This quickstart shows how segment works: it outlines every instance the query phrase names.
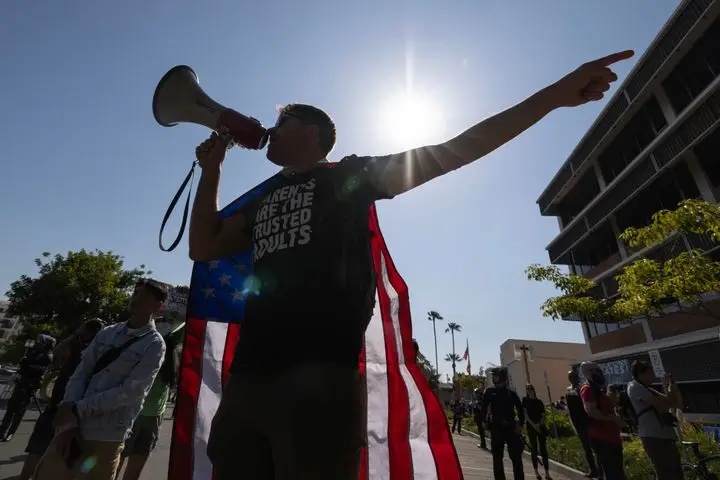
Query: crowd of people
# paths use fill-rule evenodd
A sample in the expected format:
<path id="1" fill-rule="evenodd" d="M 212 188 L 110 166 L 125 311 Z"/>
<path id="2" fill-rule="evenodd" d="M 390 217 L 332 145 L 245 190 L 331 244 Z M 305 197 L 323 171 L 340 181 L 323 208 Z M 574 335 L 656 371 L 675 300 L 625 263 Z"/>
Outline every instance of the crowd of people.
<path id="1" fill-rule="evenodd" d="M 154 320 L 167 298 L 167 291 L 163 285 L 152 280 L 142 280 L 136 284 L 129 303 L 130 316 L 126 321 L 109 325 L 99 319 L 88 319 L 72 334 L 58 343 L 50 336 L 42 335 L 21 361 L 17 380 L 8 403 L 0 432 L 4 441 L 10 442 L 32 399 L 41 411 L 25 449 L 27 455 L 19 480 L 69 480 L 77 478 L 104 480 L 120 480 L 121 468 L 125 464 L 122 480 L 138 480 L 147 461 L 156 444 L 172 386 L 176 383 L 177 371 L 175 331 L 166 327 L 163 336 Z M 45 407 L 41 408 L 37 396 L 50 382 L 54 383 Z"/>
<path id="2" fill-rule="evenodd" d="M 586 477 L 610 480 L 625 480 L 621 432 L 639 436 L 645 451 L 653 466 L 658 480 L 683 480 L 682 460 L 677 447 L 677 419 L 670 411 L 682 407 L 682 397 L 671 375 L 665 375 L 660 391 L 652 387 L 655 377 L 652 367 L 645 361 L 635 361 L 632 366 L 633 379 L 627 386 L 607 385 L 601 368 L 593 362 L 584 362 L 580 368 L 586 380 L 582 385 L 578 373 L 572 369 L 568 375 L 569 385 L 565 396 L 547 406 L 538 398 L 533 384 L 526 385 L 524 398 L 520 399 L 516 392 L 508 387 L 507 371 L 504 367 L 491 370 L 493 385 L 485 390 L 474 389 L 472 401 L 459 398 L 451 403 L 452 433 L 462 434 L 462 419 L 472 411 L 480 439 L 479 448 L 487 449 L 486 431 L 490 433 L 490 448 L 493 458 L 494 478 L 505 479 L 503 458 L 506 445 L 515 480 L 524 478 L 522 455 L 526 445 L 529 450 L 535 477 L 541 480 L 540 465 L 544 470 L 544 479 L 550 479 L 547 443 L 549 433 L 545 423 L 547 408 L 566 412 L 582 445 L 588 468 Z"/>

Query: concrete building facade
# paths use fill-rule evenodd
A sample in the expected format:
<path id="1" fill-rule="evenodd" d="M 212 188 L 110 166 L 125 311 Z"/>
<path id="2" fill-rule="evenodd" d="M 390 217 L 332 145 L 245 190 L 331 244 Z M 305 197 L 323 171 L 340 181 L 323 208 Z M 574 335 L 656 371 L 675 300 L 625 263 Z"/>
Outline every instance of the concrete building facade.
<path id="1" fill-rule="evenodd" d="M 632 249 L 618 237 L 627 227 L 641 227 L 649 223 L 654 212 L 663 209 L 674 209 L 682 199 L 697 198 L 716 203 L 720 197 L 720 16 L 720 0 L 685 0 L 680 5 L 539 198 L 538 204 L 543 215 L 557 217 L 561 231 L 547 247 L 550 261 L 596 281 L 595 297 L 612 299 L 619 293 L 616 278 L 626 265 L 642 257 L 664 261 L 690 249 L 700 249 L 714 259 L 720 259 L 718 244 L 702 235 L 676 235 L 660 245 L 646 249 Z M 565 320 L 583 322 L 583 331 L 591 354 L 587 357 L 601 363 L 612 383 L 622 383 L 630 379 L 630 362 L 639 358 L 653 361 L 656 372 L 671 371 L 680 383 L 690 413 L 720 416 L 720 302 L 709 298 L 710 311 L 671 311 L 661 317 L 636 319 L 618 323 L 588 322 L 574 317 Z"/>
<path id="2" fill-rule="evenodd" d="M 589 356 L 590 352 L 588 345 L 582 343 L 554 342 L 514 339 L 508 339 L 500 346 L 500 357 L 501 365 L 507 367 L 510 379 L 511 387 L 522 397 L 525 393 L 525 386 L 529 381 L 535 388 L 538 397 L 546 403 L 558 400 L 560 396 L 564 395 L 568 384 L 567 379 L 568 372 L 572 365 Z"/>

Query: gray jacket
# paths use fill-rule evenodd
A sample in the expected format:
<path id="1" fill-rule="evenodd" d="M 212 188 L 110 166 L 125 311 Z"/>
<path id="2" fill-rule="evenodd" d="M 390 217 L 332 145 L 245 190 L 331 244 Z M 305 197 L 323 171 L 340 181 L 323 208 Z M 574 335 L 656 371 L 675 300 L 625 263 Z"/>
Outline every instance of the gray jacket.
<path id="1" fill-rule="evenodd" d="M 125 322 L 109 326 L 99 332 L 83 353 L 82 360 L 68 382 L 63 402 L 75 402 L 79 419 L 81 436 L 86 440 L 107 441 L 123 441 L 140 411 L 145 398 L 163 362 L 166 347 L 162 337 L 152 322 L 144 327 L 137 329 L 129 329 Z M 140 335 L 144 336 L 124 350 L 120 356 L 103 370 L 90 378 L 93 368 L 102 355 L 111 348 L 122 345 L 131 338 Z"/>

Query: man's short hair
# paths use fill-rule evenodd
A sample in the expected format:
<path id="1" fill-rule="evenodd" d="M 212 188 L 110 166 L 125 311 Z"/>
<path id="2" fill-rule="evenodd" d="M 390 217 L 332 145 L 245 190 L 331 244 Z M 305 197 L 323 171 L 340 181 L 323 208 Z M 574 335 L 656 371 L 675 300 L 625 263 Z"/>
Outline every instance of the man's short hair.
<path id="1" fill-rule="evenodd" d="M 643 360 L 637 360 L 632 363 L 631 368 L 631 372 L 634 379 L 637 380 L 639 376 L 649 370 L 651 367 L 649 363 Z"/>
<path id="2" fill-rule="evenodd" d="M 291 104 L 283 106 L 279 109 L 280 113 L 295 117 L 305 123 L 317 126 L 318 130 L 319 145 L 324 155 L 327 155 L 333 149 L 336 142 L 336 127 L 334 122 L 330 116 L 324 111 L 316 107 L 305 104 Z"/>
<path id="3" fill-rule="evenodd" d="M 167 288 L 163 285 L 156 281 L 152 279 L 140 279 L 136 284 L 136 288 L 141 287 L 145 287 L 151 292 L 158 302 L 163 303 L 167 300 L 168 295 Z"/>
<path id="4" fill-rule="evenodd" d="M 105 325 L 104 321 L 98 318 L 93 318 L 84 322 L 82 326 L 86 331 L 93 334 L 97 334 Z"/>

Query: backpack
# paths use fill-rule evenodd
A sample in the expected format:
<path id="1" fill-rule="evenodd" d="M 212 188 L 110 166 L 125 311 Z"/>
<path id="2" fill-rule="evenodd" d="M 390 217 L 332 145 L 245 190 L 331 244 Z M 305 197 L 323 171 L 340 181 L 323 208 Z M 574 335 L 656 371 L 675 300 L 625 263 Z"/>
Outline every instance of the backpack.
<path id="1" fill-rule="evenodd" d="M 628 425 L 628 429 L 632 432 L 637 432 L 639 424 L 639 417 L 653 409 L 653 407 L 648 407 L 637 413 L 628 394 L 626 389 L 622 389 L 619 393 L 618 407 L 619 415 Z"/>

